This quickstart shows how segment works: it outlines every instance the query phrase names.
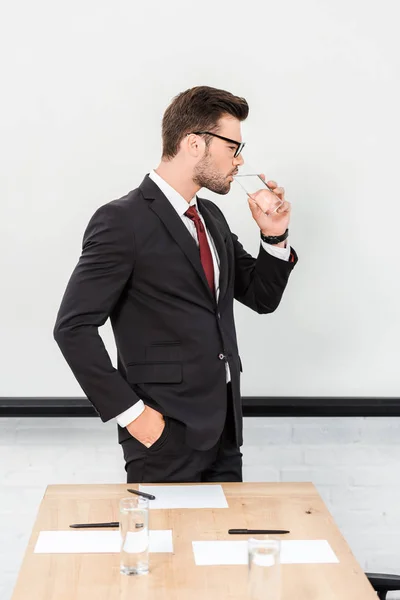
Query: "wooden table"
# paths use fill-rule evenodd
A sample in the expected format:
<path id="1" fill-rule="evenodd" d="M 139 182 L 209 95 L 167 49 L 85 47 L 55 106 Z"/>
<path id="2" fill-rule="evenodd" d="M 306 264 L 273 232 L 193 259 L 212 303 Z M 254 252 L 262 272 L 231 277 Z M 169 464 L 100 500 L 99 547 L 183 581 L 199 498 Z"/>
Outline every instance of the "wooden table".
<path id="1" fill-rule="evenodd" d="M 232 600 L 246 598 L 247 566 L 196 566 L 191 544 L 192 540 L 246 540 L 246 536 L 232 536 L 227 533 L 230 527 L 254 528 L 261 526 L 291 530 L 281 539 L 327 539 L 339 559 L 340 564 L 282 565 L 283 587 L 282 600 L 376 600 L 377 597 L 315 488 L 311 483 L 227 483 L 223 487 L 230 509 L 182 509 L 150 511 L 150 529 L 173 529 L 174 554 L 150 554 L 150 574 L 142 576 L 122 576 L 119 571 L 119 554 L 33 554 L 39 532 L 43 530 L 68 530 L 70 523 L 118 521 L 118 501 L 127 495 L 127 485 L 52 485 L 47 488 L 26 552 L 12 600 Z"/>

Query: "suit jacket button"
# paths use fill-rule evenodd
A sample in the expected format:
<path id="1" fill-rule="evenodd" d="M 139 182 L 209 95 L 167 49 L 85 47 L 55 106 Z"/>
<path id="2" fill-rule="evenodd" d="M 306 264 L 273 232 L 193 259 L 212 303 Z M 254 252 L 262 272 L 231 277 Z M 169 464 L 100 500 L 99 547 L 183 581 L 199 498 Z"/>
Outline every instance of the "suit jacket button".
<path id="1" fill-rule="evenodd" d="M 220 360 L 224 360 L 225 359 L 225 355 L 221 353 L 221 355 L 220 353 L 218 357 Z"/>

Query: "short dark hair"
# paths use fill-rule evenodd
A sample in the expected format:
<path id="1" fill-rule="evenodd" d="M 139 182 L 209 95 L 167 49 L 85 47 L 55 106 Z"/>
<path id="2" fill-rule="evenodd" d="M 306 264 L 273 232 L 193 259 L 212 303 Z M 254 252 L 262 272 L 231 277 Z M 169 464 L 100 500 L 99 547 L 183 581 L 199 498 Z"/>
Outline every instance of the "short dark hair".
<path id="1" fill-rule="evenodd" d="M 173 159 L 178 152 L 180 143 L 187 133 L 195 131 L 208 131 L 217 132 L 219 119 L 226 115 L 230 115 L 243 122 L 248 116 L 249 108 L 247 102 L 244 98 L 236 96 L 227 91 L 206 86 L 198 86 L 179 93 L 164 112 L 162 123 L 162 138 L 163 144 L 162 159 Z"/>

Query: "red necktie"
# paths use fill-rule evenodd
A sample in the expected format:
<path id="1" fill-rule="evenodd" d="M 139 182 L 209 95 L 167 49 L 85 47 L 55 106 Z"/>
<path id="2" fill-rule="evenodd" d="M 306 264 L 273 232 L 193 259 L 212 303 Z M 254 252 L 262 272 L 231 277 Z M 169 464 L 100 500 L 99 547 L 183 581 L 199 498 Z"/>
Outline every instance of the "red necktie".
<path id="1" fill-rule="evenodd" d="M 185 213 L 186 216 L 193 220 L 196 228 L 199 243 L 200 257 L 201 261 L 208 283 L 213 294 L 215 294 L 214 275 L 214 269 L 211 251 L 204 226 L 199 214 L 195 206 L 191 206 Z"/>

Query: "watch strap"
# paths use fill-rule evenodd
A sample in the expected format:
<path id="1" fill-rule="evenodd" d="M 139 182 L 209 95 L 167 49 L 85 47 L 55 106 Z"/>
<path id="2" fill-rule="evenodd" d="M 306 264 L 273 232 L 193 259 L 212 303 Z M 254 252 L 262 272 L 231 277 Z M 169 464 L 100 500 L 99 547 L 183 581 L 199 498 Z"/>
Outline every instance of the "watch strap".
<path id="1" fill-rule="evenodd" d="M 286 229 L 286 230 L 282 235 L 278 236 L 265 236 L 261 231 L 260 233 L 262 241 L 272 245 L 277 244 L 287 239 L 289 234 L 289 229 Z"/>

